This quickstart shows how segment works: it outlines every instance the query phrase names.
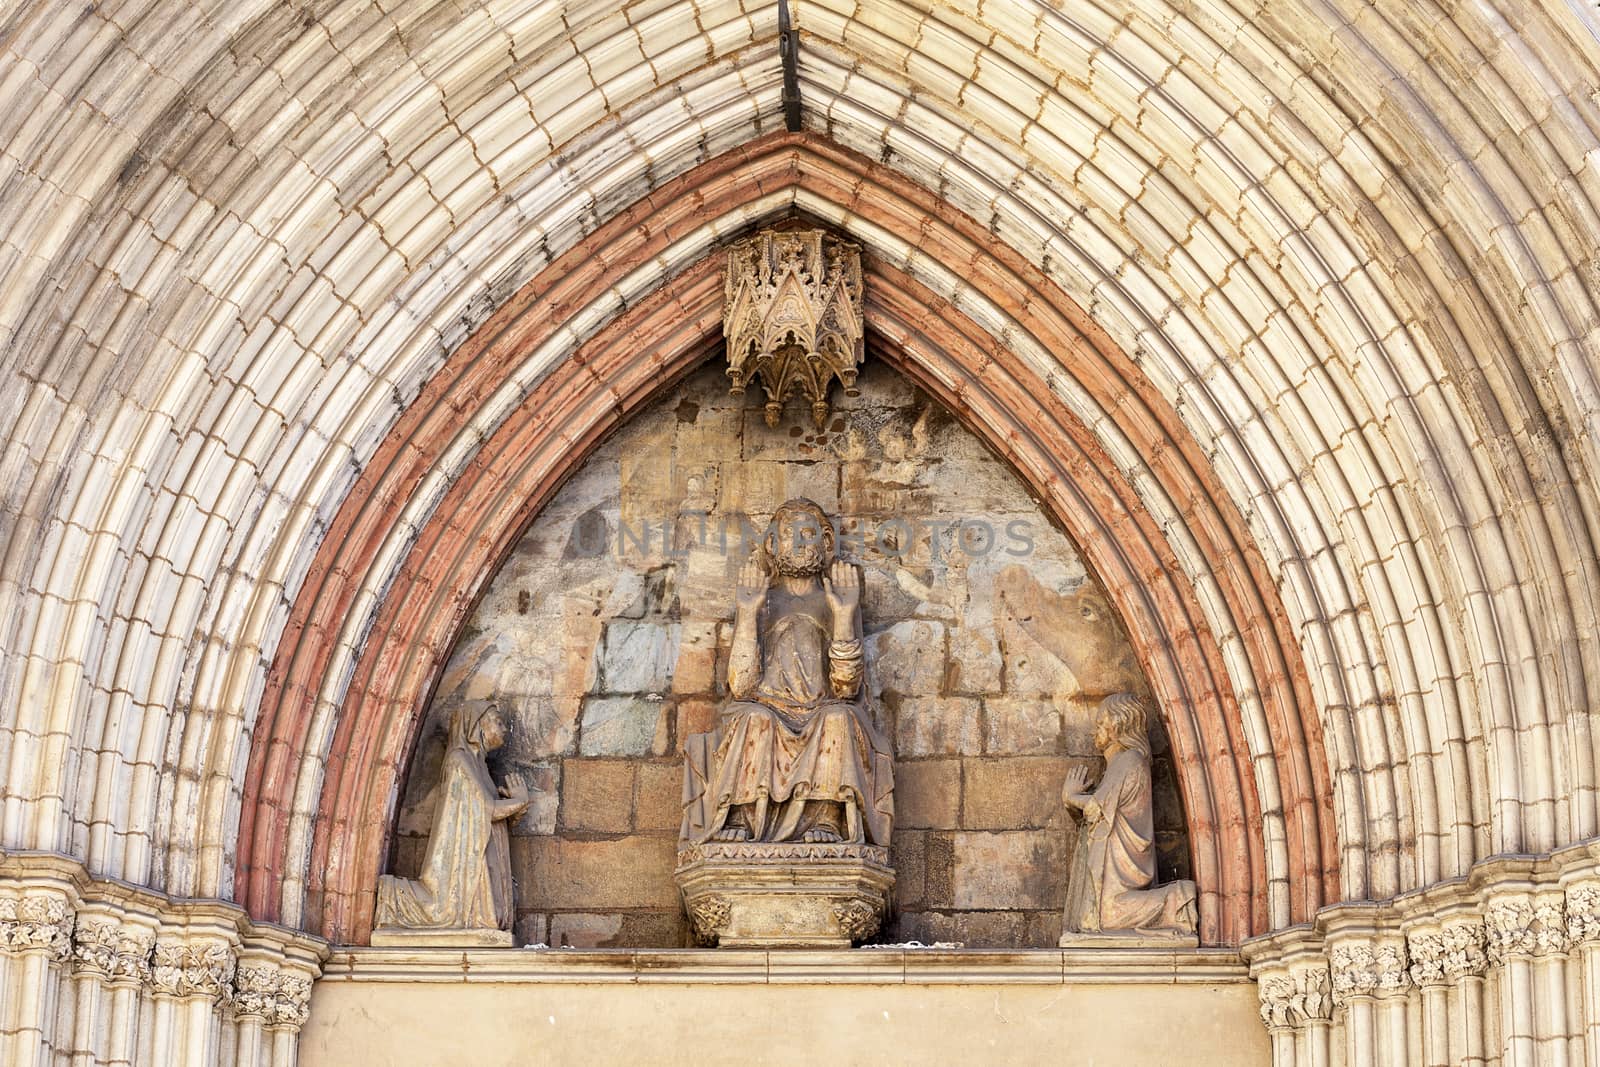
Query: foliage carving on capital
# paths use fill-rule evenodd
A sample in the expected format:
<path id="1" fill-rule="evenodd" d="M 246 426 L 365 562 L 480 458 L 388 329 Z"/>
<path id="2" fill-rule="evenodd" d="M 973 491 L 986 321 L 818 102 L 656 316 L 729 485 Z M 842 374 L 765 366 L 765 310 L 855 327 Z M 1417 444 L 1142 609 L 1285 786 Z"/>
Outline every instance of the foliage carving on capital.
<path id="1" fill-rule="evenodd" d="M 1446 924 L 1441 935 L 1444 953 L 1442 962 L 1446 978 L 1453 979 L 1482 975 L 1487 965 L 1485 929 L 1483 922 L 1471 921 Z"/>
<path id="2" fill-rule="evenodd" d="M 233 1012 L 237 1018 L 259 1018 L 266 1026 L 284 1026 L 294 1028 L 302 1026 L 308 1017 L 312 983 L 309 976 L 271 963 L 240 963 L 234 978 Z"/>
<path id="3" fill-rule="evenodd" d="M 1411 979 L 1418 987 L 1444 985 L 1446 980 L 1445 961 L 1446 951 L 1444 933 L 1434 930 L 1420 930 L 1407 933 L 1407 949 L 1411 961 L 1409 971 Z"/>
<path id="4" fill-rule="evenodd" d="M 1403 993 L 1409 984 L 1408 961 L 1404 941 L 1388 940 L 1378 944 L 1374 951 L 1374 960 L 1377 976 L 1377 994 L 1381 996 L 1393 993 Z"/>
<path id="5" fill-rule="evenodd" d="M 1331 1019 L 1332 1007 L 1330 980 L 1328 967 L 1321 963 L 1293 968 L 1288 974 L 1268 976 L 1261 980 L 1258 991 L 1261 1017 L 1268 1029 L 1278 1030 L 1296 1028 L 1312 1022 L 1325 1022 Z"/>
<path id="6" fill-rule="evenodd" d="M 1392 940 L 1367 942 L 1346 942 L 1334 946 L 1331 952 L 1333 999 L 1341 1004 L 1352 997 L 1381 995 L 1404 991 L 1408 981 L 1404 943 Z"/>
<path id="7" fill-rule="evenodd" d="M 1510 896 L 1491 900 L 1486 909 L 1486 925 L 1488 954 L 1491 961 L 1500 964 L 1509 956 L 1541 956 L 1565 952 L 1568 946 L 1567 922 L 1563 907 L 1557 897 Z"/>
<path id="8" fill-rule="evenodd" d="M 130 979 L 138 981 L 148 977 L 150 970 L 150 960 L 155 940 L 153 932 L 131 928 L 112 916 L 80 916 L 74 932 L 72 953 L 74 969 L 81 973 L 97 974 L 108 979 Z"/>
<path id="9" fill-rule="evenodd" d="M 1332 994 L 1336 1004 L 1341 1004 L 1352 997 L 1372 995 L 1376 990 L 1378 982 L 1377 965 L 1373 948 L 1370 944 L 1353 943 L 1335 945 L 1330 954 L 1332 966 Z"/>
<path id="10" fill-rule="evenodd" d="M 1567 931 L 1570 943 L 1579 944 L 1600 941 L 1600 883 L 1581 883 L 1567 887 L 1566 893 Z"/>
<path id="11" fill-rule="evenodd" d="M 0 898 L 0 947 L 13 952 L 44 950 L 55 960 L 65 960 L 70 954 L 75 916 L 66 899 L 55 893 L 36 893 L 17 897 Z"/>
<path id="12" fill-rule="evenodd" d="M 158 939 L 155 944 L 151 972 L 151 985 L 156 993 L 177 997 L 207 996 L 218 1002 L 225 1001 L 231 994 L 236 962 L 235 952 L 231 945 L 220 941 L 210 940 L 192 943 L 182 941 Z"/>
<path id="13" fill-rule="evenodd" d="M 1535 901 L 1534 912 L 1535 955 L 1557 955 L 1565 953 L 1569 946 L 1567 922 L 1563 898 L 1554 896 L 1542 896 Z"/>

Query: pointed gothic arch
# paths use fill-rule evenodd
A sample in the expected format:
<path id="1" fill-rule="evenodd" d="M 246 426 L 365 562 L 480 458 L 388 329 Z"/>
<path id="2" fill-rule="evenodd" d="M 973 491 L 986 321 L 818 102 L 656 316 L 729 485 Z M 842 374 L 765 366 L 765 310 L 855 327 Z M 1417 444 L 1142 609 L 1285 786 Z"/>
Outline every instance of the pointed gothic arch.
<path id="1" fill-rule="evenodd" d="M 1010 462 L 1079 545 L 1124 617 L 1173 736 L 1202 901 L 1203 940 L 1223 944 L 1309 917 L 1339 891 L 1334 798 L 1304 662 L 1260 554 L 1197 444 L 1136 366 L 1052 281 L 988 230 L 905 177 L 813 134 L 773 134 L 698 166 L 626 209 L 540 273 L 456 350 L 389 432 L 332 523 L 295 601 L 261 701 L 241 804 L 235 890 L 255 918 L 295 923 L 337 941 L 364 940 L 406 760 L 436 677 L 482 586 L 545 501 L 608 432 L 717 347 L 721 312 L 720 260 L 710 250 L 569 350 L 485 440 L 460 440 L 474 410 L 509 382 L 527 354 L 563 342 L 570 313 L 640 272 L 661 271 L 664 249 L 695 234 L 726 233 L 800 209 L 834 224 L 865 245 L 869 267 L 867 314 L 875 350 L 942 400 Z M 1154 484 L 1137 483 L 1103 444 L 1105 428 L 1087 424 L 1092 412 L 1135 450 Z M 918 280 L 933 263 L 960 274 L 973 302 L 959 307 Z M 1052 352 L 1071 377 L 1042 373 L 1017 350 L 1024 345 Z M 1183 528 L 1165 528 L 1143 501 L 1160 492 Z M 412 527 L 395 517 L 420 497 L 426 517 Z M 1010 335 L 986 321 L 985 308 L 1008 308 Z"/>

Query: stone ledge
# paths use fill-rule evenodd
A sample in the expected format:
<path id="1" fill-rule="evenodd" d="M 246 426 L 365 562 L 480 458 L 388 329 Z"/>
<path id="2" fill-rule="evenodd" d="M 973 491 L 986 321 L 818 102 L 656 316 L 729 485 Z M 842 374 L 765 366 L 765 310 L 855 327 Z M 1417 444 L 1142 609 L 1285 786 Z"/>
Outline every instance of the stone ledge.
<path id="1" fill-rule="evenodd" d="M 323 981 L 542 984 L 684 984 L 935 985 L 1248 984 L 1248 969 L 1233 949 L 1111 949 L 1025 950 L 860 948 L 851 950 L 621 949 L 355 948 L 336 949 L 324 966 Z"/>

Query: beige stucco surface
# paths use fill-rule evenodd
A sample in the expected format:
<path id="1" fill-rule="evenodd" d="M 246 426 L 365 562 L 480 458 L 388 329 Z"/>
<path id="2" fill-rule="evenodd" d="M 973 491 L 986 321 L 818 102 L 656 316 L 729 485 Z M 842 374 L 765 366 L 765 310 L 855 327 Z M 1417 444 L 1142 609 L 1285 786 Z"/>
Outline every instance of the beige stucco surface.
<path id="1" fill-rule="evenodd" d="M 1020 986 L 698 985 L 440 984 L 324 981 L 316 989 L 301 1048 L 302 1067 L 348 1067 L 353 1064 L 493 1067 L 544 1063 L 741 1065 L 1001 1063 L 1136 1067 L 1182 1062 L 1188 1067 L 1246 1067 L 1270 1062 L 1267 1035 L 1259 1021 L 1253 984 Z"/>

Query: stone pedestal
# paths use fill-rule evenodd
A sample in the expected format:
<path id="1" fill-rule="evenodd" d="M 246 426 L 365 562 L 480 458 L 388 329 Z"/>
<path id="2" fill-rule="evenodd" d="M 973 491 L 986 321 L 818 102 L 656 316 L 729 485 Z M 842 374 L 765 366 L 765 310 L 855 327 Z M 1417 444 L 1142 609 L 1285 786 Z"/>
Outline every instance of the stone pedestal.
<path id="1" fill-rule="evenodd" d="M 857 844 L 713 842 L 680 850 L 675 876 L 697 939 L 706 946 L 763 948 L 780 947 L 839 948 L 873 937 L 882 922 L 895 876 L 885 847 Z"/>
<path id="2" fill-rule="evenodd" d="M 395 927 L 379 927 L 373 930 L 370 944 L 375 947 L 511 947 L 514 942 L 511 932 L 494 929 L 419 929 Z"/>

